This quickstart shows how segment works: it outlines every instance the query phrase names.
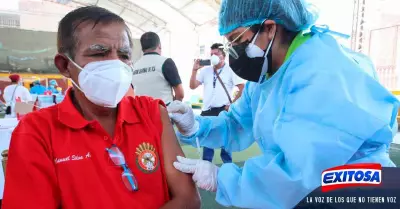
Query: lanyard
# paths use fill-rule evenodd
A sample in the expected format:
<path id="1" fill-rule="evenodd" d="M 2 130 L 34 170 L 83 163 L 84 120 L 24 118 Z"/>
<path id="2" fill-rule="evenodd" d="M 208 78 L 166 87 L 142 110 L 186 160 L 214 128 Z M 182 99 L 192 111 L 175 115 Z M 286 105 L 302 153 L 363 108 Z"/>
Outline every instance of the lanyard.
<path id="1" fill-rule="evenodd" d="M 219 76 L 221 73 L 223 69 L 224 68 L 221 68 L 218 73 L 218 74 L 215 73 L 217 72 L 213 71 L 214 75 L 213 80 L 213 86 L 214 90 L 216 86 L 217 75 Z"/>

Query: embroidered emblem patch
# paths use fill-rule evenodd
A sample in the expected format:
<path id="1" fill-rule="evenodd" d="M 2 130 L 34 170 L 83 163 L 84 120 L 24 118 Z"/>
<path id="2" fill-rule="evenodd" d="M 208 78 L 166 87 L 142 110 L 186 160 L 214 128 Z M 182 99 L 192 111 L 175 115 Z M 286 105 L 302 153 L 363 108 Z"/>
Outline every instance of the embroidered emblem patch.
<path id="1" fill-rule="evenodd" d="M 139 169 L 145 173 L 150 173 L 155 172 L 159 165 L 159 160 L 157 154 L 156 155 L 156 150 L 154 146 L 147 142 L 143 142 L 143 143 L 139 145 L 136 149 L 136 163 Z"/>

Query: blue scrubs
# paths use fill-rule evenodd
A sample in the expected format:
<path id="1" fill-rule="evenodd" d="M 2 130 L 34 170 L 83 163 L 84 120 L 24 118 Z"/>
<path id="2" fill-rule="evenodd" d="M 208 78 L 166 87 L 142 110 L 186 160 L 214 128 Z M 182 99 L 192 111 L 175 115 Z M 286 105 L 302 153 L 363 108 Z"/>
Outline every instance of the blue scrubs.
<path id="1" fill-rule="evenodd" d="M 54 86 L 50 86 L 49 85 L 48 90 L 52 92 L 52 94 L 56 94 L 60 93 Z"/>
<path id="2" fill-rule="evenodd" d="M 185 137 L 177 133 L 182 142 L 196 146 L 196 137 L 202 146 L 213 148 L 223 147 L 229 151 L 242 151 L 256 142 L 262 151 L 262 155 L 248 159 L 242 169 L 231 163 L 222 165 L 218 173 L 218 185 L 216 201 L 222 205 L 246 208 L 292 208 L 312 191 L 321 185 L 321 172 L 325 169 L 344 164 L 375 162 L 388 167 L 395 167 L 388 154 L 389 147 L 397 130 L 396 117 L 400 102 L 377 81 L 373 67 L 367 58 L 344 49 L 331 35 L 324 33 L 316 33 L 307 41 L 297 48 L 274 75 L 263 83 L 248 82 L 240 99 L 231 106 L 229 112 L 224 111 L 217 117 L 196 117 L 201 127 L 194 136 Z"/>
<path id="3" fill-rule="evenodd" d="M 43 95 L 45 93 L 46 89 L 46 87 L 42 85 L 35 85 L 30 89 L 30 93 L 33 94 Z"/>

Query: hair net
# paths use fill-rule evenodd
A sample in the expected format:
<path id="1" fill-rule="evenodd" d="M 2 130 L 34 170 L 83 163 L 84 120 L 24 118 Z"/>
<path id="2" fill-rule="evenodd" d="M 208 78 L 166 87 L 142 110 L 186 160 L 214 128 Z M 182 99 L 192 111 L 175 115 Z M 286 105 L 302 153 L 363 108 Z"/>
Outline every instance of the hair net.
<path id="1" fill-rule="evenodd" d="M 50 80 L 49 83 L 51 85 L 53 85 L 57 86 L 57 84 L 56 80 Z"/>
<path id="2" fill-rule="evenodd" d="M 273 20 L 278 24 L 282 25 L 287 29 L 291 31 L 300 31 L 308 28 L 315 23 L 318 17 L 318 11 L 312 4 L 308 3 L 304 0 L 222 0 L 219 18 L 219 31 L 221 35 L 225 35 L 239 27 L 247 27 L 253 25 L 262 23 L 266 19 Z"/>

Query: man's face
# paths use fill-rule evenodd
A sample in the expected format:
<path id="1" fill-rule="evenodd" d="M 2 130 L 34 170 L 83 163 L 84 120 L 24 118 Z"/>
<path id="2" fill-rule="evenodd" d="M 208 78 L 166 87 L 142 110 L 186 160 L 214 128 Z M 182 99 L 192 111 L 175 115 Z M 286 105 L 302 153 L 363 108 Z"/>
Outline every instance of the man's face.
<path id="1" fill-rule="evenodd" d="M 212 49 L 211 52 L 211 56 L 215 55 L 219 57 L 220 60 L 219 65 L 223 65 L 224 61 L 225 61 L 225 57 L 222 52 L 221 50 L 217 49 Z"/>
<path id="2" fill-rule="evenodd" d="M 132 51 L 130 47 L 129 40 L 125 25 L 121 23 L 98 23 L 93 29 L 93 23 L 89 22 L 85 22 L 78 27 L 76 33 L 76 44 L 74 61 L 83 68 L 88 63 L 96 61 L 111 60 L 118 59 L 131 66 L 131 57 Z M 78 77 L 80 70 L 76 66 L 69 62 L 68 67 L 70 76 L 78 85 Z"/>

